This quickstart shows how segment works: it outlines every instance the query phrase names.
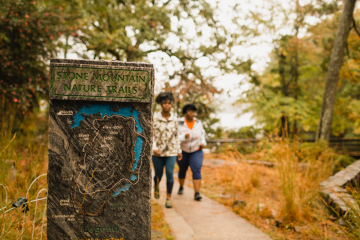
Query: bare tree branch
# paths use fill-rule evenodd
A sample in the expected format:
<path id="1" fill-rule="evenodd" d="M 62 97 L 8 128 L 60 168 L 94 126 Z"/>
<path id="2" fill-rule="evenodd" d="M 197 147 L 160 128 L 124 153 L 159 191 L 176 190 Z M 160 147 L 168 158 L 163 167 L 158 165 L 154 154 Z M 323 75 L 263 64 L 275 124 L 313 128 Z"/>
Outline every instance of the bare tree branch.
<path id="1" fill-rule="evenodd" d="M 358 31 L 354 17 L 352 18 L 353 24 L 353 26 L 355 30 L 359 37 L 360 37 L 360 32 Z"/>
<path id="2" fill-rule="evenodd" d="M 93 26 L 100 31 L 103 32 L 103 31 L 100 27 L 96 26 L 93 22 L 92 26 Z"/>
<path id="3" fill-rule="evenodd" d="M 116 57 L 116 60 L 120 60 L 120 56 L 118 52 L 115 51 L 117 50 L 111 49 L 106 50 L 111 54 Z"/>
<path id="4" fill-rule="evenodd" d="M 163 4 L 163 6 L 167 6 L 172 0 L 169 0 Z"/>

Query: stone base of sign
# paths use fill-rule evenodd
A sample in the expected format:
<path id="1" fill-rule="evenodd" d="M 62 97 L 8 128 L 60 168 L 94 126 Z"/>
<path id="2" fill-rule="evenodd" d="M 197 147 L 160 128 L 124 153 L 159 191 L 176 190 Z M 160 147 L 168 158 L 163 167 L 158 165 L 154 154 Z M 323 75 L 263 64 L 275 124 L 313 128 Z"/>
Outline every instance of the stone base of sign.
<path id="1" fill-rule="evenodd" d="M 52 59 L 51 64 L 51 71 L 60 74 L 51 76 L 52 85 L 50 97 L 50 109 L 48 186 L 47 235 L 48 240 L 63 239 L 135 239 L 151 239 L 151 204 L 150 200 L 151 178 L 150 166 L 152 139 L 152 105 L 154 81 L 154 70 L 151 64 L 131 63 L 126 63 L 115 61 L 97 61 Z M 108 92 L 114 85 L 118 90 L 120 85 L 132 88 L 142 89 L 135 94 Z M 94 86 L 95 92 L 77 92 L 77 85 L 86 86 Z M 104 81 L 103 76 L 120 76 L 125 80 L 118 82 Z M 90 76 L 99 76 L 103 77 L 101 82 L 90 78 Z M 129 80 L 133 76 L 134 81 L 126 82 L 126 75 Z M 63 88 L 64 83 L 72 88 Z M 76 81 L 70 79 L 78 77 Z M 100 92 L 96 92 L 99 86 Z M 138 69 L 142 74 L 137 73 Z"/>

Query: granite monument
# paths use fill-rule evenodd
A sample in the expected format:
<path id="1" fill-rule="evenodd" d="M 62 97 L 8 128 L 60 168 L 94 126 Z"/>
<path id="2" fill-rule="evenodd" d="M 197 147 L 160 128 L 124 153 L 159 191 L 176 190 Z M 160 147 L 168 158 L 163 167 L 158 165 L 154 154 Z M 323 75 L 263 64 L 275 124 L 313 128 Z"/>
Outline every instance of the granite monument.
<path id="1" fill-rule="evenodd" d="M 152 120 L 154 77 L 154 69 L 152 64 L 142 63 L 129 63 L 117 61 L 76 60 L 62 59 L 52 59 L 50 63 L 50 110 L 48 183 L 47 218 L 47 236 L 49 240 L 108 239 L 128 240 L 151 239 L 151 207 L 150 203 L 151 185 L 150 163 L 152 140 Z"/>

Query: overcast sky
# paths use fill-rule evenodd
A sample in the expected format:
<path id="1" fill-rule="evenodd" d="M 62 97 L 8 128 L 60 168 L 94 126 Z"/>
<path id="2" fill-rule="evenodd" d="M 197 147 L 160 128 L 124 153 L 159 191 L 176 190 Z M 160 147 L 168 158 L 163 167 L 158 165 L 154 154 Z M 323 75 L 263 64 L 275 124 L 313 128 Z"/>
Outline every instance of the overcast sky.
<path id="1" fill-rule="evenodd" d="M 244 76 L 233 74 L 221 75 L 219 74 L 215 82 L 216 87 L 223 90 L 223 93 L 218 98 L 221 103 L 218 111 L 215 116 L 220 119 L 220 126 L 227 128 L 239 128 L 245 126 L 253 125 L 255 122 L 251 119 L 253 115 L 249 113 L 245 114 L 241 113 L 241 110 L 239 106 L 233 106 L 233 104 L 239 97 L 241 93 L 249 88 L 249 84 L 244 84 L 240 85 L 240 81 L 243 80 Z M 254 70 L 261 71 L 267 66 L 268 56 L 272 49 L 271 44 L 260 44 L 255 46 L 249 47 L 238 46 L 233 48 L 234 53 L 238 56 L 246 59 L 250 57 L 253 59 L 257 59 L 256 64 L 254 64 Z M 229 12 L 234 1 L 221 1 L 219 18 L 221 23 L 231 29 L 232 21 L 232 16 Z M 158 69 L 157 73 L 157 79 L 162 79 L 162 58 L 167 59 L 169 57 L 165 54 L 153 53 L 149 56 L 149 60 L 154 64 L 156 69 Z M 238 0 L 237 2 L 243 3 L 241 6 L 242 11 L 249 11 L 256 6 L 253 4 L 247 4 L 248 0 Z M 207 58 L 202 58 L 196 62 L 201 67 L 205 68 L 209 67 L 209 62 Z M 189 22 L 187 30 L 187 34 L 196 36 L 196 33 Z M 156 92 L 161 91 L 164 82 L 158 81 L 157 84 Z M 216 70 L 211 71 L 211 69 L 207 71 L 212 75 L 216 74 Z M 208 0 L 209 3 L 214 4 L 218 0 Z M 171 72 L 172 65 L 168 65 L 168 71 Z M 172 39 L 167 39 L 170 41 L 176 43 L 176 40 Z M 263 0 L 257 0 L 258 5 Z M 203 35 L 208 34 L 204 30 Z M 172 21 L 175 22 L 176 18 Z"/>
<path id="2" fill-rule="evenodd" d="M 237 129 L 246 126 L 253 125 L 256 123 L 252 118 L 252 113 L 247 113 L 245 114 L 241 112 L 241 106 L 233 106 L 234 102 L 238 99 L 242 92 L 246 91 L 250 86 L 243 81 L 244 76 L 233 74 L 228 74 L 223 76 L 219 76 L 214 84 L 220 89 L 223 89 L 223 93 L 219 97 L 222 103 L 220 108 L 216 115 L 221 120 L 220 125 L 223 127 L 230 129 Z M 255 59 L 255 63 L 253 66 L 253 70 L 260 72 L 264 70 L 270 60 L 269 55 L 273 47 L 271 43 L 272 39 L 267 36 L 263 36 L 259 39 L 261 43 L 248 47 L 241 46 L 234 48 L 236 55 L 246 59 L 248 58 Z M 231 14 L 228 13 L 229 7 L 236 1 L 221 1 L 221 10 L 220 21 L 226 26 L 231 26 Z M 260 7 L 268 1 L 264 0 L 248 1 L 250 0 L 239 0 L 236 2 L 240 3 L 241 9 L 244 13 L 255 10 L 259 5 Z M 274 21 L 275 21 L 279 30 L 276 34 L 278 35 L 291 34 L 292 29 L 283 25 L 283 16 L 280 12 L 275 17 Z M 286 0 L 272 0 L 280 4 L 282 8 L 286 9 L 290 8 L 289 4 L 293 4 L 294 2 Z M 306 17 L 305 21 L 310 24 L 316 24 L 320 19 L 313 17 Z M 306 29 L 300 29 L 299 37 L 303 37 L 306 33 Z M 309 2 L 309 0 L 300 0 L 301 5 Z M 207 0 L 209 3 L 213 4 L 218 0 Z M 290 18 L 295 16 L 290 15 Z"/>
<path id="3" fill-rule="evenodd" d="M 228 74 L 224 76 L 219 75 L 214 84 L 220 89 L 223 89 L 223 93 L 219 97 L 219 99 L 222 103 L 220 108 L 216 115 L 221 120 L 220 125 L 226 128 L 239 128 L 245 126 L 253 125 L 255 121 L 251 120 L 252 114 L 242 114 L 239 106 L 233 106 L 233 103 L 238 99 L 239 95 L 249 87 L 249 85 L 245 84 L 240 85 L 240 82 L 243 78 L 243 76 L 234 74 Z M 254 70 L 261 71 L 265 68 L 269 60 L 268 56 L 272 49 L 272 45 L 263 43 L 250 47 L 244 47 L 240 46 L 232 49 L 234 50 L 237 56 L 246 58 L 250 57 L 257 60 L 254 66 Z M 150 62 L 154 64 L 155 68 L 159 70 L 156 73 L 156 93 L 160 92 L 166 79 L 164 73 L 160 71 L 165 67 L 163 67 L 161 57 L 169 57 L 165 54 L 158 53 L 152 53 L 148 58 Z M 231 26 L 231 15 L 228 11 L 230 6 L 235 1 L 221 1 L 221 5 L 220 21 L 226 26 Z M 243 3 L 241 6 L 242 11 L 251 11 L 255 6 L 255 1 L 249 4 L 247 0 L 238 0 L 238 2 Z M 201 59 L 198 63 L 201 67 L 202 64 L 204 67 L 209 66 L 209 62 L 205 59 Z M 75 54 L 69 53 L 67 57 L 70 58 L 80 58 Z M 256 0 L 256 4 L 261 4 L 264 0 Z M 278 0 L 286 5 L 289 1 L 282 0 Z M 208 0 L 209 3 L 214 4 L 217 0 Z M 72 47 L 78 49 L 85 46 L 74 46 Z M 168 41 L 177 42 L 170 38 Z M 189 34 L 191 34 L 191 25 L 189 29 Z M 167 67 L 172 68 L 171 63 Z M 59 57 L 63 57 L 60 54 Z"/>

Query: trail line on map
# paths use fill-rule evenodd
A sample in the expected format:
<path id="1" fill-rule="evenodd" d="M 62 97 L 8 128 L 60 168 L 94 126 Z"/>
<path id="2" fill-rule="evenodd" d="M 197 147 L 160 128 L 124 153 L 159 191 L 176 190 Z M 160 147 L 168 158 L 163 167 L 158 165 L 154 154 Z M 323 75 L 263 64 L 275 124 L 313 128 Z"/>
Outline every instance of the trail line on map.
<path id="1" fill-rule="evenodd" d="M 96 137 L 98 136 L 100 128 L 96 128 L 94 122 L 100 120 L 105 121 L 107 117 L 108 118 L 117 117 L 122 118 L 126 121 L 130 120 L 135 121 L 135 119 L 131 117 L 127 118 L 120 116 L 116 115 L 118 116 L 114 116 L 108 117 L 110 116 L 105 116 L 105 119 L 95 119 L 93 122 L 93 126 L 97 131 L 97 133 L 91 143 L 93 143 Z M 111 184 L 115 184 L 110 188 L 110 190 L 114 187 L 118 185 L 123 179 L 118 179 L 114 182 L 119 181 L 116 183 L 110 183 L 110 185 L 104 189 L 94 191 L 86 194 L 92 194 L 101 191 L 107 190 L 111 185 Z M 137 132 L 136 131 L 135 127 L 136 127 L 134 123 L 134 131 L 133 142 L 134 140 L 136 135 L 141 136 L 145 141 L 144 149 L 147 145 L 147 139 L 141 134 Z M 131 151 L 132 161 L 129 167 L 129 171 L 133 173 L 138 173 L 140 172 L 135 172 L 131 170 L 135 160 L 134 158 L 133 151 Z M 141 159 L 139 159 L 140 164 L 139 167 L 139 171 L 140 171 L 142 163 L 142 158 L 145 156 L 141 156 Z M 86 164 L 85 160 L 86 156 L 86 151 L 84 146 L 83 151 L 85 151 L 84 160 L 84 164 Z M 131 181 L 127 181 L 135 186 L 138 181 L 139 181 L 139 177 L 136 182 L 132 183 Z M 124 125 L 118 122 L 115 122 L 116 123 L 118 123 L 123 126 L 124 130 L 128 133 Z M 81 170 L 77 179 L 81 179 L 80 178 L 82 171 L 83 170 Z M 102 127 L 110 123 L 114 123 L 114 122 L 113 122 L 106 123 L 101 126 Z M 131 147 L 132 147 L 131 150 L 134 146 L 134 141 Z M 80 186 L 78 186 L 80 193 L 81 191 Z M 107 181 L 110 177 L 107 179 L 103 181 Z"/>
<path id="2" fill-rule="evenodd" d="M 110 123 L 118 123 L 123 127 L 126 132 L 126 137 L 127 139 L 128 132 L 124 126 L 124 125 L 118 122 L 109 122 L 104 124 L 100 127 L 102 127 Z M 94 127 L 97 131 L 97 133 L 91 142 L 88 143 L 93 143 L 98 135 L 99 135 L 99 130 Z M 85 158 L 86 160 L 86 150 L 84 145 L 83 150 L 85 153 L 83 157 L 84 157 L 84 165 L 86 165 Z M 81 170 L 77 179 L 81 179 L 80 178 L 82 171 L 83 170 Z M 104 180 L 102 181 L 106 181 L 112 177 L 110 177 Z M 78 187 L 80 192 L 82 193 L 80 187 L 80 186 Z M 106 143 L 104 144 L 107 145 L 107 144 L 106 140 L 102 140 Z M 89 193 L 88 194 L 94 193 L 100 190 L 97 190 L 97 191 Z M 110 183 L 109 185 L 110 187 L 112 183 Z M 106 189 L 102 189 L 105 190 L 109 187 L 104 188 Z M 124 144 L 127 145 L 127 142 Z M 86 146 L 88 144 L 87 142 Z M 94 186 L 96 185 L 91 185 Z M 97 118 L 96 120 L 98 120 Z M 129 120 L 131 120 L 130 118 Z"/>
<path id="3" fill-rule="evenodd" d="M 131 158 L 131 162 L 128 169 L 131 173 L 135 174 L 139 174 L 141 169 L 142 165 L 143 154 L 139 154 L 139 166 L 137 166 L 138 172 L 132 170 L 135 160 L 135 148 L 134 150 L 136 136 L 141 137 L 144 142 L 143 149 L 147 147 L 148 142 L 145 136 L 136 131 L 136 122 L 133 116 L 127 118 L 123 116 L 118 115 L 114 116 L 110 116 L 106 115 L 103 119 L 94 119 L 92 126 L 96 132 L 94 138 L 90 141 L 85 144 L 83 148 L 84 155 L 83 156 L 83 164 L 86 168 L 86 157 L 87 155 L 86 150 L 86 146 L 92 143 L 95 143 L 95 139 L 100 135 L 107 148 L 110 156 L 112 152 L 108 143 L 100 134 L 101 129 L 108 124 L 112 123 L 116 123 L 120 125 L 124 129 L 126 134 L 124 139 L 127 139 L 129 132 L 121 122 L 117 121 L 108 122 L 101 125 L 97 129 L 95 126 L 95 121 L 105 121 L 111 118 L 119 118 L 125 121 L 132 121 L 134 127 L 133 131 L 134 131 L 131 148 L 130 149 Z M 98 214 L 100 210 L 105 206 L 106 199 L 102 204 L 98 210 L 94 213 L 83 211 L 83 206 L 85 199 L 86 194 L 91 196 L 91 201 L 85 208 L 91 207 L 95 200 L 97 195 L 97 193 L 106 191 L 108 190 L 107 194 L 110 194 L 110 191 L 124 180 L 132 185 L 136 185 L 140 179 L 139 175 L 137 177 L 137 181 L 131 181 L 126 178 L 121 178 L 121 176 L 117 179 L 108 185 L 105 189 L 101 189 L 91 192 L 87 192 L 88 186 L 92 179 L 94 173 L 96 169 L 94 170 L 91 178 L 86 186 L 85 192 L 83 193 L 80 188 L 78 182 L 83 171 L 83 170 L 80 166 L 80 171 L 77 179 L 75 182 L 75 189 L 74 199 L 75 203 L 80 209 L 80 214 L 86 215 L 90 215 L 94 216 Z M 80 190 L 78 191 L 84 195 L 83 202 L 80 206 L 76 200 L 76 196 L 77 188 Z M 125 149 L 127 149 L 128 141 L 124 141 Z M 106 181 L 111 178 L 112 178 L 115 172 L 113 172 L 112 176 L 100 182 Z M 100 183 L 95 183 L 92 187 Z M 121 173 L 123 175 L 125 168 Z M 95 194 L 93 198 L 91 194 Z M 129 154 L 125 151 L 127 156 Z"/>
<path id="4" fill-rule="evenodd" d="M 87 183 L 84 195 L 82 204 L 80 205 L 82 206 L 85 200 L 87 189 L 89 184 L 93 178 L 94 174 L 95 170 L 96 172 L 96 167 L 92 174 L 92 176 L 88 183 Z M 99 161 L 101 159 L 100 157 Z"/>
<path id="5" fill-rule="evenodd" d="M 82 206 L 77 203 L 76 198 L 76 192 L 75 190 L 74 200 L 75 204 L 79 206 L 80 210 L 79 213 L 85 215 L 89 214 L 90 215 L 96 216 L 102 208 L 106 202 L 106 199 L 101 206 L 97 211 L 95 214 L 94 214 L 90 212 L 84 212 L 83 214 L 82 210 Z M 109 195 L 110 190 L 108 193 Z M 91 203 L 90 207 L 92 205 Z M 76 189 L 76 186 L 75 187 Z"/>

